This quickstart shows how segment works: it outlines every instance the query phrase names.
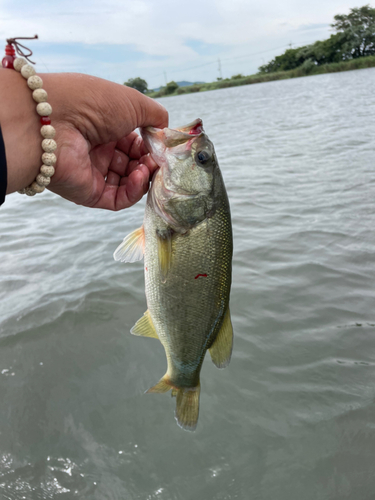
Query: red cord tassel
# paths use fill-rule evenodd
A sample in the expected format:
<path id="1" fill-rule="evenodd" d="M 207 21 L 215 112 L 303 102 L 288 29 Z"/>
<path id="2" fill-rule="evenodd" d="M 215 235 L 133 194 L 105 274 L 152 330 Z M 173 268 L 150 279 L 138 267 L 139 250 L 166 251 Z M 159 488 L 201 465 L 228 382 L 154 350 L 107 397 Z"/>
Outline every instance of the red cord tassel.
<path id="1" fill-rule="evenodd" d="M 14 69 L 13 62 L 16 58 L 16 54 L 13 45 L 9 44 L 7 44 L 5 48 L 5 54 L 6 54 L 2 60 L 2 66 L 5 68 L 10 69 Z"/>

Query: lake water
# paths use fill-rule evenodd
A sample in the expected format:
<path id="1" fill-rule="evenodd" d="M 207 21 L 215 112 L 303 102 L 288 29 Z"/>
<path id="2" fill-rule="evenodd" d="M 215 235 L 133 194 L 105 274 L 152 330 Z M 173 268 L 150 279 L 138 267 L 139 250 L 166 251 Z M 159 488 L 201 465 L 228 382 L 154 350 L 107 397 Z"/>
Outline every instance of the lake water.
<path id="1" fill-rule="evenodd" d="M 231 308 L 235 337 L 232 361 L 226 370 L 218 370 L 207 357 L 202 369 L 200 418 L 195 434 L 180 430 L 174 419 L 175 400 L 168 396 L 142 394 L 165 373 L 166 361 L 163 347 L 155 340 L 131 336 L 129 330 L 146 309 L 142 263 L 122 264 L 113 261 L 112 253 L 124 236 L 142 223 L 144 201 L 129 210 L 114 213 L 78 207 L 48 192 L 31 199 L 16 194 L 9 196 L 0 211 L 0 497 L 5 499 L 160 500 L 313 500 L 374 499 L 375 492 L 375 68 L 268 83 L 163 99 L 175 127 L 200 117 L 216 149 L 230 199 L 234 231 L 234 269 Z"/>

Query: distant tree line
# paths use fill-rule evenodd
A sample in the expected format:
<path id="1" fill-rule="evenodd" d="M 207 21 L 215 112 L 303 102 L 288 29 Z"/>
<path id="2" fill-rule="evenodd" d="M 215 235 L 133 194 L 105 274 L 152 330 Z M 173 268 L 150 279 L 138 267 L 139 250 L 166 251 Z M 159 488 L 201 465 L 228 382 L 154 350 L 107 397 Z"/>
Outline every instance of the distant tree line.
<path id="1" fill-rule="evenodd" d="M 322 65 L 331 64 L 332 71 L 342 71 L 349 68 L 353 69 L 374 66 L 372 59 L 354 61 L 367 56 L 375 56 L 375 8 L 366 5 L 359 8 L 351 8 L 349 14 L 337 14 L 334 18 L 335 22 L 331 26 L 336 32 L 324 41 L 318 41 L 312 44 L 297 48 L 290 48 L 281 55 L 276 57 L 267 64 L 260 67 L 258 75 L 254 75 L 247 77 L 241 74 L 234 75 L 229 79 L 218 78 L 216 82 L 209 84 L 198 83 L 188 86 L 181 87 L 173 80 L 156 91 L 149 89 L 146 81 L 139 77 L 129 79 L 124 85 L 134 88 L 142 93 L 157 97 L 195 92 L 246 84 L 277 79 L 278 75 L 270 75 L 274 73 L 296 70 L 292 76 L 302 76 L 322 71 Z M 341 67 L 345 62 L 345 68 Z"/>
<path id="2" fill-rule="evenodd" d="M 124 82 L 124 85 L 135 89 L 142 93 L 147 93 L 148 91 L 148 86 L 147 82 L 143 79 L 139 77 L 135 77 L 137 78 L 130 78 L 128 81 Z"/>
<path id="3" fill-rule="evenodd" d="M 327 40 L 314 42 L 315 43 L 294 49 L 289 49 L 283 54 L 274 58 L 273 60 L 259 68 L 259 73 L 270 73 L 291 70 L 304 65 L 307 71 L 310 67 L 354 59 L 366 56 L 375 55 L 375 8 L 366 5 L 362 7 L 350 9 L 350 13 L 347 15 L 339 14 L 334 17 L 335 22 L 330 26 L 337 32 L 329 37 Z"/>
<path id="4" fill-rule="evenodd" d="M 174 81 L 170 81 L 172 82 L 168 82 L 165 87 L 163 87 L 159 90 L 161 96 L 165 95 L 169 95 L 174 93 L 175 92 L 176 92 L 179 87 L 179 85 Z"/>
<path id="5" fill-rule="evenodd" d="M 147 94 L 148 92 L 152 92 L 152 90 L 149 91 L 147 82 L 143 79 L 139 77 L 135 77 L 137 78 L 132 78 L 125 82 L 124 81 L 124 85 L 135 89 L 142 93 Z M 175 81 L 171 81 L 159 90 L 158 93 L 162 96 L 173 94 L 175 92 L 179 89 L 179 85 Z"/>

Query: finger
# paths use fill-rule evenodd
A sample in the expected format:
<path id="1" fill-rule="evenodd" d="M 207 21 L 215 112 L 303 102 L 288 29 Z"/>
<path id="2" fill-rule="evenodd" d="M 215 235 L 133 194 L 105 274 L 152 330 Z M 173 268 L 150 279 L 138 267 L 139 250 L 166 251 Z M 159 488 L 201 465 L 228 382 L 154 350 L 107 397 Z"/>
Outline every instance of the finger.
<path id="1" fill-rule="evenodd" d="M 125 87 L 132 102 L 137 118 L 137 123 L 136 127 L 141 127 L 152 126 L 158 128 L 163 128 L 168 126 L 168 112 L 160 103 L 129 87 Z"/>
<path id="2" fill-rule="evenodd" d="M 103 176 L 107 174 L 108 168 L 113 158 L 115 142 L 110 143 L 96 146 L 91 150 L 89 154 L 92 165 L 96 167 Z"/>
<path id="3" fill-rule="evenodd" d="M 145 165 L 148 168 L 151 178 L 154 173 L 159 167 L 159 166 L 152 157 L 151 154 L 147 154 L 147 155 L 140 158 L 139 162 Z"/>
<path id="4" fill-rule="evenodd" d="M 114 172 L 120 176 L 125 176 L 127 172 L 128 166 L 130 161 L 128 155 L 123 152 L 118 150 L 119 149 L 115 149 L 112 159 L 112 160 L 109 166 L 109 170 Z"/>
<path id="5" fill-rule="evenodd" d="M 116 148 L 122 151 L 126 154 L 133 159 L 138 159 L 142 156 L 148 153 L 148 151 L 144 143 L 142 138 L 136 132 L 132 132 L 132 133 L 121 139 L 117 142 Z"/>
<path id="6" fill-rule="evenodd" d="M 150 154 L 148 154 L 143 156 L 138 160 L 134 160 L 130 161 L 128 166 L 127 169 L 127 173 L 128 175 L 133 171 L 140 165 L 145 165 L 148 169 L 151 176 L 159 166 L 157 164 L 153 159 Z"/>
<path id="7" fill-rule="evenodd" d="M 125 184 L 118 186 L 111 185 L 106 183 L 101 195 L 94 205 L 90 205 L 94 208 L 101 208 L 115 211 L 130 207 L 140 200 L 147 190 L 149 177 L 147 168 L 147 175 L 142 169 L 132 172 L 130 176 L 126 178 Z"/>
<path id="8" fill-rule="evenodd" d="M 116 173 L 112 171 L 109 171 L 106 179 L 106 183 L 114 186 L 118 186 L 120 184 L 121 176 Z"/>
<path id="9" fill-rule="evenodd" d="M 151 176 L 158 167 L 157 163 L 153 159 L 150 154 L 144 155 L 138 160 L 129 160 L 129 157 L 122 152 L 117 150 L 115 150 L 107 175 L 109 176 L 111 171 L 121 177 L 127 176 L 133 171 L 140 165 L 145 165 L 148 169 Z"/>
<path id="10" fill-rule="evenodd" d="M 150 174 L 148 169 L 145 165 L 141 164 L 137 164 L 135 168 L 134 167 L 130 173 L 129 171 L 129 175 L 126 176 L 121 178 L 120 181 L 120 185 L 125 185 L 127 182 L 128 177 L 134 172 L 137 171 L 141 171 L 143 174 L 144 178 L 147 178 L 147 187 L 150 180 Z"/>
<path id="11" fill-rule="evenodd" d="M 147 191 L 148 187 L 149 179 L 149 174 L 142 169 L 140 169 L 131 173 L 127 179 L 125 185 L 119 186 L 116 201 L 116 211 L 131 206 L 139 201 Z"/>

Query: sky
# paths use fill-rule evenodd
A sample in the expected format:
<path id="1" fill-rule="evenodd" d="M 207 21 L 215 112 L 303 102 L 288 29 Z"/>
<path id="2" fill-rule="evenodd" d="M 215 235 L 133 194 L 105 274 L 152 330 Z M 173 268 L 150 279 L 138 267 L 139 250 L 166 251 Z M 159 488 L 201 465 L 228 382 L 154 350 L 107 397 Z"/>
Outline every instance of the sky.
<path id="1" fill-rule="evenodd" d="M 328 38 L 333 32 L 330 27 L 334 14 L 349 13 L 349 9 L 366 4 L 369 0 L 357 3 L 335 0 L 190 0 L 58 0 L 0 0 L 0 37 L 4 40 L 9 37 L 38 35 L 40 40 L 30 41 L 28 46 L 33 49 L 37 72 L 76 72 L 89 74 L 120 83 L 138 76 L 144 78 L 150 88 L 156 88 L 170 81 L 214 81 L 220 76 L 226 78 L 239 73 L 246 75 L 256 73 L 259 67 L 285 51 L 290 45 L 296 47 Z"/>

